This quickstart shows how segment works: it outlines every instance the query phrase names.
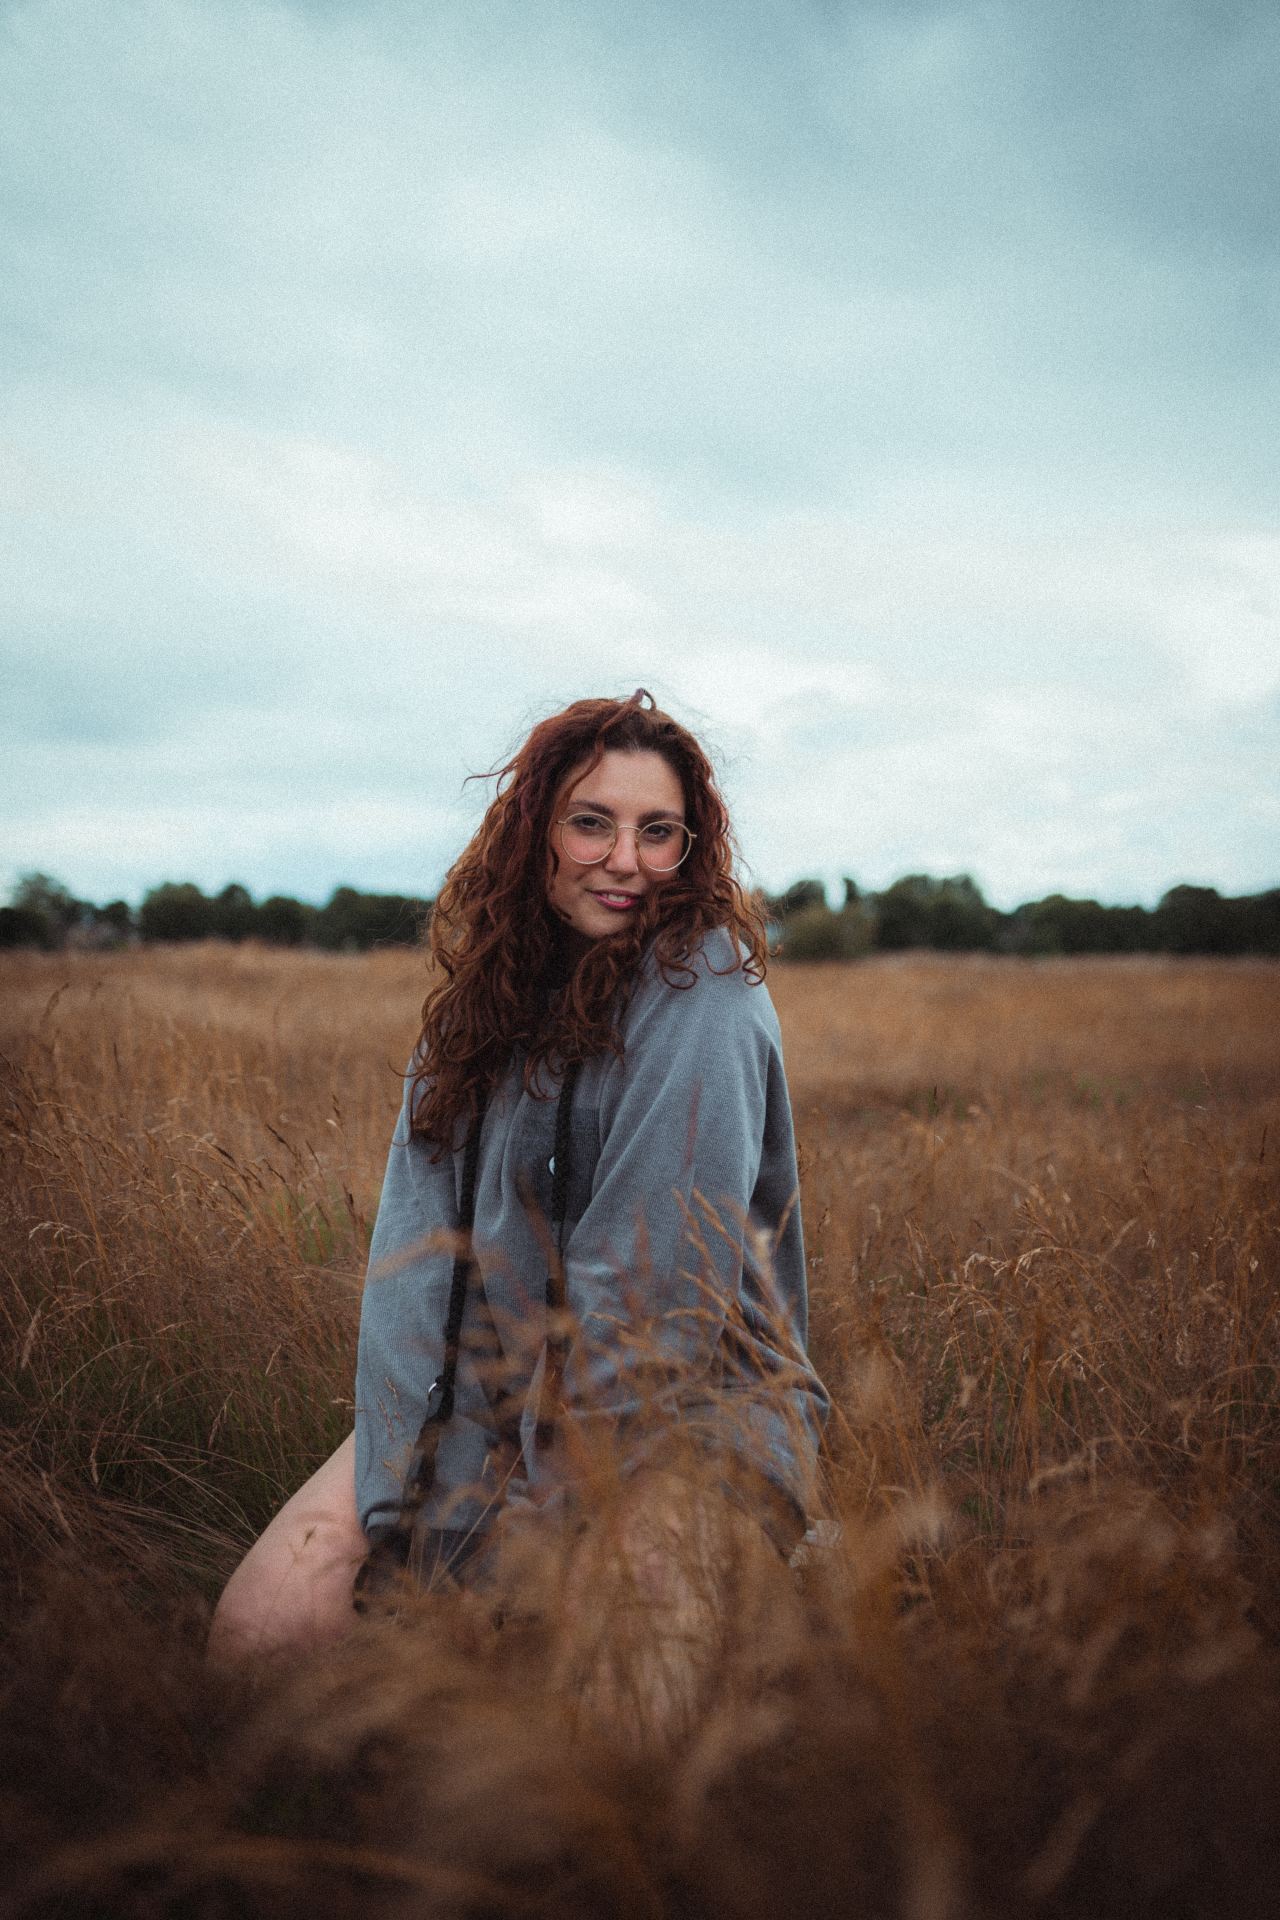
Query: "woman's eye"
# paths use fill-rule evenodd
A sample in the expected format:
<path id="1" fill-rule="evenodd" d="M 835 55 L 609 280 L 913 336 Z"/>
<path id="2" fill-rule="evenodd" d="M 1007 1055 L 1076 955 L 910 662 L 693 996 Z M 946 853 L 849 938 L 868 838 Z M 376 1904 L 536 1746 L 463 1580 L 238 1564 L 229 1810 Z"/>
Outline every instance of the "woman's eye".
<path id="1" fill-rule="evenodd" d="M 603 834 L 609 831 L 609 823 L 599 816 L 587 814 L 578 814 L 571 817 L 570 823 L 574 829 L 585 834 Z"/>
<path id="2" fill-rule="evenodd" d="M 675 826 L 669 822 L 656 822 L 645 826 L 641 832 L 641 839 L 645 845 L 657 847 L 669 844 L 675 833 Z"/>

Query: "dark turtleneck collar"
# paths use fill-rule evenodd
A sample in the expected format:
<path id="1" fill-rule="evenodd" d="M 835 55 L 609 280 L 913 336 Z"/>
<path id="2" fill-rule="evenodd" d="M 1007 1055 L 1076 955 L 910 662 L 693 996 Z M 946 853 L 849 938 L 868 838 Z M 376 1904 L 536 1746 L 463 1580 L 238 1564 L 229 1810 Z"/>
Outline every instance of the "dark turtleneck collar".
<path id="1" fill-rule="evenodd" d="M 554 993 L 567 985 L 582 958 L 595 942 L 567 924 L 557 923 L 554 930 L 554 942 L 547 974 L 547 984 L 550 992 Z"/>

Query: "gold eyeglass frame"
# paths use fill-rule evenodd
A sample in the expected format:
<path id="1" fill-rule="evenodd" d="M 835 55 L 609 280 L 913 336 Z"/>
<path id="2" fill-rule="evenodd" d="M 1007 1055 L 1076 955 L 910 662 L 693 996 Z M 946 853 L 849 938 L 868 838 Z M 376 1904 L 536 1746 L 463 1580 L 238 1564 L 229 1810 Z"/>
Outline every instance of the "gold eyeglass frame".
<path id="1" fill-rule="evenodd" d="M 640 826 L 621 826 L 616 822 L 610 822 L 613 828 L 613 837 L 608 847 L 599 855 L 590 860 L 582 860 L 565 846 L 564 830 L 577 815 L 567 815 L 555 820 L 561 851 L 578 865 L 599 864 L 610 856 L 616 846 L 620 831 L 629 831 L 633 834 L 638 862 L 649 872 L 666 874 L 676 871 L 687 857 L 697 836 L 684 823 L 672 820 L 660 823 L 650 822 L 644 824 L 665 824 L 682 829 L 686 836 L 685 847 L 676 862 L 666 867 L 655 866 L 646 859 L 639 840 Z M 605 819 L 606 815 L 597 815 L 598 818 Z"/>

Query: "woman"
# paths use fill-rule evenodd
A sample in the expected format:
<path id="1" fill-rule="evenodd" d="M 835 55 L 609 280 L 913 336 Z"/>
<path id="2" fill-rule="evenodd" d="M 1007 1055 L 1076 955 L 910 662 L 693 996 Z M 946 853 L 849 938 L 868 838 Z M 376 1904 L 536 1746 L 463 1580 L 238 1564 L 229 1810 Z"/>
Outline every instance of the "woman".
<path id="1" fill-rule="evenodd" d="M 232 1578 L 215 1618 L 215 1652 L 329 1637 L 350 1624 L 352 1575 L 374 1543 L 412 1540 L 416 1563 L 471 1578 L 499 1514 L 561 1521 L 583 1539 L 579 1565 L 601 1569 L 584 1526 L 606 1457 L 617 1467 L 623 1524 L 604 1559 L 626 1567 L 652 1602 L 689 1614 L 690 1593 L 673 1589 L 672 1561 L 710 1541 L 751 1536 L 786 1554 L 804 1529 L 827 1398 L 804 1353 L 807 1311 L 794 1141 L 776 1018 L 765 987 L 763 926 L 734 877 L 728 818 L 700 745 L 641 690 L 626 700 L 582 700 L 539 724 L 499 777 L 497 795 L 437 900 L 430 942 L 438 969 L 395 1132 L 371 1252 L 361 1320 L 354 1435 L 284 1509 Z M 423 1438 L 434 1455 L 430 1472 L 404 1478 Z M 457 1261 L 470 1198 L 471 1268 Z"/>

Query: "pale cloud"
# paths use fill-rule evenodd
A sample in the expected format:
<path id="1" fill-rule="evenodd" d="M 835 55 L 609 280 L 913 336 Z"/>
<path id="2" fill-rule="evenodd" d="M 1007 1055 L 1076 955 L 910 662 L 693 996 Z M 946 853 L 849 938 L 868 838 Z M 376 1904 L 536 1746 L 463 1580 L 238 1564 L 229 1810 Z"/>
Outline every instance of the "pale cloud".
<path id="1" fill-rule="evenodd" d="M 1171 596 L 1167 579 L 1150 577 L 1148 585 L 1161 630 L 1201 697 L 1228 707 L 1251 708 L 1280 692 L 1280 534 L 1241 529 L 1189 539 Z"/>
<path id="2" fill-rule="evenodd" d="M 1046 13 L 1011 5 L 601 7 L 218 0 L 21 0 L 0 11 L 0 321 L 7 330 L 1 579 L 7 789 L 0 865 L 48 867 L 101 894 L 175 869 L 321 893 L 338 877 L 430 890 L 483 800 L 463 775 L 500 757 L 531 718 L 580 692 L 647 684 L 709 734 L 761 876 L 969 867 L 1002 899 L 1055 886 L 1148 898 L 1187 875 L 1248 889 L 1275 879 L 1280 673 L 1274 448 L 1280 377 L 1270 345 L 1280 292 L 1273 213 L 1280 23 L 1267 5 Z"/>

